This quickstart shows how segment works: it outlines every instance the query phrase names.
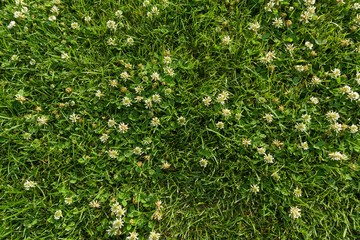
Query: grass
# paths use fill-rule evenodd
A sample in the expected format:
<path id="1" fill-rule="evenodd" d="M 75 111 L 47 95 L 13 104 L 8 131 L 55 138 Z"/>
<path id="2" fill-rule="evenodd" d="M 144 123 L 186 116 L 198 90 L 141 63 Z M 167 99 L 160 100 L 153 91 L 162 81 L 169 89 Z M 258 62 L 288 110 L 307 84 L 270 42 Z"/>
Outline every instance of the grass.
<path id="1" fill-rule="evenodd" d="M 257 0 L 231 1 L 142 1 L 88 0 L 72 1 L 0 1 L 0 100 L 0 193 L 0 239 L 136 239 L 135 231 L 140 239 L 162 239 L 360 239 L 359 166 L 360 141 L 358 131 L 360 117 L 358 92 L 360 87 L 359 6 L 356 1 L 281 1 L 273 2 Z M 304 21 L 305 12 L 310 12 L 308 22 Z M 111 19 L 117 25 L 112 30 Z M 211 98 L 207 105 L 206 96 Z"/>

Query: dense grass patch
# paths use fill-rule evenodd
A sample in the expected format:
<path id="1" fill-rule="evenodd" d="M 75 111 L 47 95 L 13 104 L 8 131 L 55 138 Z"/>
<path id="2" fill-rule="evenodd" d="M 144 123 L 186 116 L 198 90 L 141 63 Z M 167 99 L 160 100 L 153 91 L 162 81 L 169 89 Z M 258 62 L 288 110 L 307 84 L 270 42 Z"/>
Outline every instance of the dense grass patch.
<path id="1" fill-rule="evenodd" d="M 353 0 L 296 1 L 226 0 L 179 0 L 139 1 L 91 0 L 15 1 L 0 1 L 0 100 L 0 193 L 0 239 L 310 239 L 360 239 L 359 133 L 360 47 L 360 4 Z"/>

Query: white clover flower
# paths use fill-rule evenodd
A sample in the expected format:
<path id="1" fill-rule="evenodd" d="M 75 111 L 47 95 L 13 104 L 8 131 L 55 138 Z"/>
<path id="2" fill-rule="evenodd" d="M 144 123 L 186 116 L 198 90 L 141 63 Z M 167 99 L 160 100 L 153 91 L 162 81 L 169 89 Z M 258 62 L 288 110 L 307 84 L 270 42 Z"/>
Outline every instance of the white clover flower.
<path id="1" fill-rule="evenodd" d="M 341 153 L 342 152 L 333 152 L 328 154 L 329 158 L 331 158 L 333 160 L 346 160 L 347 158 L 347 156 L 346 155 Z"/>
<path id="2" fill-rule="evenodd" d="M 131 74 L 127 74 L 129 73 L 125 71 L 120 74 L 120 75 L 123 80 L 124 78 L 124 82 L 125 81 L 129 80 L 131 76 L 129 75 Z"/>
<path id="3" fill-rule="evenodd" d="M 24 5 L 21 9 L 21 12 L 25 14 L 29 13 L 29 9 L 25 6 Z"/>
<path id="4" fill-rule="evenodd" d="M 295 219 L 299 218 L 300 216 L 301 218 L 301 209 L 296 206 L 295 207 L 291 207 L 290 209 L 290 213 L 289 216 Z"/>
<path id="5" fill-rule="evenodd" d="M 168 66 L 164 68 L 164 72 L 168 75 L 172 77 L 176 74 L 175 73 L 173 69 L 174 68 L 172 68 Z"/>
<path id="6" fill-rule="evenodd" d="M 17 55 L 12 55 L 10 59 L 12 61 L 18 61 L 19 60 L 19 56 Z"/>
<path id="7" fill-rule="evenodd" d="M 32 66 L 36 64 L 36 60 L 35 59 L 31 59 L 29 62 L 30 66 L 31 64 Z"/>
<path id="8" fill-rule="evenodd" d="M 126 41 L 127 44 L 131 46 L 132 45 L 134 44 L 134 39 L 132 37 L 128 37 Z"/>
<path id="9" fill-rule="evenodd" d="M 209 106 L 210 105 L 212 100 L 211 97 L 207 96 L 203 98 L 202 101 L 203 102 L 205 106 Z"/>
<path id="10" fill-rule="evenodd" d="M 96 97 L 100 98 L 104 96 L 104 94 L 100 91 L 102 90 L 97 90 L 95 94 Z"/>
<path id="11" fill-rule="evenodd" d="M 111 206 L 111 210 L 112 214 L 114 214 L 119 218 L 123 217 L 125 215 L 126 211 L 126 209 L 121 206 L 116 200 Z"/>
<path id="12" fill-rule="evenodd" d="M 216 128 L 221 129 L 225 128 L 224 127 L 224 123 L 220 121 L 216 123 Z"/>
<path id="13" fill-rule="evenodd" d="M 28 12 L 28 8 L 25 6 L 24 5 L 21 9 L 21 12 L 25 14 L 29 13 Z"/>
<path id="14" fill-rule="evenodd" d="M 170 64 L 171 62 L 171 57 L 169 56 L 165 56 L 164 59 L 164 64 Z"/>
<path id="15" fill-rule="evenodd" d="M 136 155 L 141 155 L 143 152 L 141 148 L 140 147 L 136 147 L 133 149 L 133 153 Z"/>
<path id="16" fill-rule="evenodd" d="M 356 75 L 355 79 L 358 85 L 359 84 L 360 86 L 360 72 L 357 72 Z M 359 47 L 359 49 L 360 49 L 360 48 Z"/>
<path id="17" fill-rule="evenodd" d="M 180 125 L 185 125 L 186 124 L 186 120 L 185 117 L 181 116 L 180 116 L 177 120 Z"/>
<path id="18" fill-rule="evenodd" d="M 256 184 L 252 184 L 250 188 L 250 191 L 256 194 L 257 193 L 261 190 L 260 189 L 258 185 Z"/>
<path id="19" fill-rule="evenodd" d="M 282 18 L 277 18 L 276 16 L 273 20 L 273 23 L 272 24 L 277 28 L 279 28 L 283 27 L 284 23 Z"/>
<path id="20" fill-rule="evenodd" d="M 297 71 L 302 72 L 305 70 L 304 66 L 302 65 L 295 65 L 294 67 Z"/>
<path id="21" fill-rule="evenodd" d="M 16 22 L 15 21 L 11 21 L 7 27 L 9 29 L 14 28 L 12 27 L 16 26 Z"/>
<path id="22" fill-rule="evenodd" d="M 154 231 L 150 232 L 150 234 L 148 240 L 159 240 L 161 235 L 160 233 L 155 233 L 157 232 Z"/>
<path id="23" fill-rule="evenodd" d="M 150 4 L 150 0 L 144 0 L 143 5 L 143 7 L 145 7 L 149 5 Z"/>
<path id="24" fill-rule="evenodd" d="M 286 50 L 290 52 L 291 53 L 295 50 L 296 46 L 295 48 L 294 44 L 287 44 L 286 46 Z"/>
<path id="25" fill-rule="evenodd" d="M 306 41 L 305 44 L 305 46 L 311 50 L 313 49 L 314 46 L 315 45 L 310 42 Z"/>
<path id="26" fill-rule="evenodd" d="M 260 59 L 261 62 L 264 63 L 271 63 L 275 58 L 276 60 L 276 55 L 275 51 L 270 51 L 266 53 L 265 56 Z"/>
<path id="27" fill-rule="evenodd" d="M 159 81 L 160 80 L 160 76 L 157 72 L 153 72 L 151 75 L 151 79 L 154 81 Z"/>
<path id="28" fill-rule="evenodd" d="M 354 20 L 355 20 L 355 21 L 359 26 L 360 24 L 360 14 L 357 14 Z M 358 54 L 360 51 L 360 47 L 358 47 L 357 50 Z"/>
<path id="29" fill-rule="evenodd" d="M 110 81 L 110 86 L 115 87 L 119 86 L 118 85 L 117 79 L 116 81 L 115 79 Z"/>
<path id="30" fill-rule="evenodd" d="M 136 86 L 138 87 L 134 87 L 136 88 L 134 89 L 136 93 L 140 94 L 143 90 L 144 90 L 142 86 Z"/>
<path id="31" fill-rule="evenodd" d="M 75 30 L 79 30 L 80 28 L 79 24 L 77 22 L 73 22 L 72 24 L 71 22 L 71 28 Z"/>
<path id="32" fill-rule="evenodd" d="M 225 101 L 227 101 L 229 96 L 229 93 L 226 91 L 221 92 L 220 94 L 218 94 L 217 98 L 217 102 L 218 102 L 223 105 L 225 104 Z"/>
<path id="33" fill-rule="evenodd" d="M 125 222 L 121 219 L 123 218 L 119 218 L 115 219 L 112 223 L 112 227 L 115 229 L 121 229 L 123 227 L 124 223 Z"/>
<path id="34" fill-rule="evenodd" d="M 159 118 L 155 117 L 153 118 L 152 119 L 150 125 L 156 127 L 160 125 L 160 121 Z"/>
<path id="35" fill-rule="evenodd" d="M 70 56 L 66 53 L 62 53 L 61 56 L 62 59 L 66 60 L 70 58 Z"/>
<path id="36" fill-rule="evenodd" d="M 85 16 L 84 19 L 85 22 L 87 23 L 91 21 L 91 17 L 89 16 Z"/>
<path id="37" fill-rule="evenodd" d="M 125 68 L 129 69 L 133 69 L 133 65 L 130 63 L 126 63 L 124 64 Z M 139 64 L 139 68 L 142 68 L 144 66 L 141 64 Z"/>
<path id="38" fill-rule="evenodd" d="M 307 128 L 305 124 L 303 123 L 298 123 L 295 125 L 295 129 L 301 132 L 305 132 Z"/>
<path id="39" fill-rule="evenodd" d="M 116 150 L 109 150 L 108 153 L 109 157 L 112 158 L 117 158 L 118 156 L 118 151 Z"/>
<path id="40" fill-rule="evenodd" d="M 48 119 L 46 116 L 41 116 L 37 118 L 37 121 L 39 125 L 47 125 Z"/>
<path id="41" fill-rule="evenodd" d="M 304 150 L 308 150 L 309 148 L 308 143 L 306 142 L 302 142 L 300 145 L 300 147 Z"/>
<path id="42" fill-rule="evenodd" d="M 107 234 L 110 236 L 117 236 L 121 234 L 121 230 L 120 229 L 116 229 L 111 226 L 108 227 L 110 228 L 106 230 Z"/>
<path id="43" fill-rule="evenodd" d="M 338 120 L 340 117 L 340 116 L 337 112 L 331 111 L 330 111 L 326 113 L 326 117 L 328 121 L 334 122 Z"/>
<path id="44" fill-rule="evenodd" d="M 131 99 L 128 97 L 124 97 L 122 100 L 122 104 L 127 107 L 128 107 L 132 105 Z"/>
<path id="45" fill-rule="evenodd" d="M 230 117 L 231 115 L 231 110 L 226 108 L 224 109 L 222 109 L 222 115 L 225 117 Z"/>
<path id="46" fill-rule="evenodd" d="M 23 0 L 15 0 L 15 4 L 17 5 L 21 5 L 25 3 L 24 2 Z"/>
<path id="47" fill-rule="evenodd" d="M 248 146 L 252 145 L 251 144 L 251 140 L 250 139 L 246 139 L 246 138 L 242 140 L 242 144 L 247 147 Z"/>
<path id="48" fill-rule="evenodd" d="M 21 19 L 25 18 L 25 16 L 21 11 L 15 11 L 13 16 L 15 16 L 13 17 L 17 19 Z"/>
<path id="49" fill-rule="evenodd" d="M 57 220 L 58 220 L 63 217 L 62 212 L 62 210 L 57 210 L 54 214 L 54 219 Z"/>
<path id="50" fill-rule="evenodd" d="M 304 0 L 304 4 L 307 5 L 314 5 L 316 1 L 317 0 Z"/>
<path id="51" fill-rule="evenodd" d="M 303 114 L 305 115 L 302 115 L 302 120 L 303 118 L 304 122 L 309 123 L 311 122 L 311 116 L 307 114 Z"/>
<path id="52" fill-rule="evenodd" d="M 105 142 L 109 139 L 109 135 L 104 133 L 105 134 L 102 134 L 101 138 L 100 136 L 100 141 L 104 143 Z"/>
<path id="53" fill-rule="evenodd" d="M 110 46 L 116 46 L 116 39 L 115 38 L 111 38 L 111 37 L 107 40 L 107 44 Z"/>
<path id="54" fill-rule="evenodd" d="M 317 105 L 319 102 L 318 98 L 314 97 L 310 97 L 310 101 L 314 104 Z"/>
<path id="55" fill-rule="evenodd" d="M 273 120 L 273 115 L 269 113 L 265 114 L 263 118 L 269 123 L 271 123 Z"/>
<path id="56" fill-rule="evenodd" d="M 125 239 L 128 240 L 138 240 L 138 233 L 134 231 L 130 233 L 129 232 L 129 236 Z"/>
<path id="57" fill-rule="evenodd" d="M 94 200 L 90 202 L 89 205 L 90 207 L 95 208 L 100 208 L 100 203 L 96 200 Z"/>
<path id="58" fill-rule="evenodd" d="M 262 155 L 264 155 L 266 151 L 267 150 L 263 147 L 259 147 L 258 149 L 257 147 L 257 152 Z"/>
<path id="59" fill-rule="evenodd" d="M 350 91 L 347 96 L 348 96 L 348 97 L 351 101 L 355 100 L 355 101 L 359 99 L 359 94 L 358 93 L 354 91 Z"/>
<path id="60" fill-rule="evenodd" d="M 37 185 L 36 182 L 27 180 L 24 182 L 24 187 L 27 191 L 28 190 L 31 188 L 33 188 Z"/>
<path id="61" fill-rule="evenodd" d="M 16 100 L 22 104 L 25 102 L 26 102 L 27 98 L 26 100 L 26 96 L 25 98 L 22 94 L 16 94 L 15 97 Z"/>
<path id="62" fill-rule="evenodd" d="M 208 160 L 207 160 L 203 158 L 201 160 L 200 158 L 199 164 L 200 162 L 200 166 L 205 168 L 208 164 Z"/>
<path id="63" fill-rule="evenodd" d="M 51 21 L 55 21 L 56 20 L 56 16 L 52 15 L 48 17 L 48 20 Z"/>
<path id="64" fill-rule="evenodd" d="M 272 12 L 272 8 L 273 9 L 275 5 L 275 1 L 270 0 L 266 5 L 264 8 L 266 11 Z"/>
<path id="65" fill-rule="evenodd" d="M 311 83 L 313 85 L 317 85 L 321 84 L 322 80 L 318 77 L 314 75 L 312 78 Z"/>
<path id="66" fill-rule="evenodd" d="M 350 93 L 351 91 L 351 87 L 347 85 L 343 86 L 345 87 L 342 87 L 339 89 L 341 93 L 342 92 L 343 94 L 347 93 Z"/>
<path id="67" fill-rule="evenodd" d="M 273 163 L 274 161 L 274 157 L 270 154 L 264 154 L 264 159 L 266 163 Z"/>
<path id="68" fill-rule="evenodd" d="M 332 70 L 332 76 L 335 78 L 337 78 L 341 76 L 341 72 L 340 69 L 336 68 Z"/>
<path id="69" fill-rule="evenodd" d="M 330 126 L 331 130 L 332 129 L 337 133 L 341 132 L 343 129 L 343 125 L 339 123 L 336 122 L 331 125 Z"/>
<path id="70" fill-rule="evenodd" d="M 300 190 L 297 186 L 294 190 L 294 195 L 297 197 L 301 197 L 302 195 L 302 193 L 301 188 Z"/>
<path id="71" fill-rule="evenodd" d="M 27 133 L 27 132 L 23 134 L 23 138 L 26 140 L 30 140 L 32 135 L 30 134 L 32 133 Z"/>
<path id="72" fill-rule="evenodd" d="M 156 6 L 153 6 L 151 10 L 151 13 L 154 15 L 159 15 L 160 11 L 159 10 Z"/>
<path id="73" fill-rule="evenodd" d="M 352 124 L 349 128 L 351 133 L 357 133 L 358 131 L 358 126 L 354 124 Z"/>
<path id="74" fill-rule="evenodd" d="M 66 197 L 64 200 L 65 204 L 69 205 L 73 203 L 73 198 L 71 197 Z"/>
<path id="75" fill-rule="evenodd" d="M 117 26 L 116 22 L 112 20 L 107 21 L 107 24 L 106 24 L 109 29 L 112 30 L 116 30 Z"/>
<path id="76" fill-rule="evenodd" d="M 224 36 L 222 39 L 222 44 L 225 45 L 229 45 L 231 41 L 230 36 Z"/>
<path id="77" fill-rule="evenodd" d="M 80 118 L 77 114 L 73 113 L 74 114 L 70 115 L 69 119 L 73 122 L 71 123 L 76 123 Z"/>
<path id="78" fill-rule="evenodd" d="M 156 103 L 160 103 L 161 102 L 161 98 L 159 94 L 154 94 L 152 97 L 152 101 Z"/>
<path id="79" fill-rule="evenodd" d="M 302 22 L 309 23 L 309 20 L 312 20 L 313 14 L 309 13 L 311 12 L 305 11 L 301 13 L 300 17 L 300 21 Z"/>
<path id="80" fill-rule="evenodd" d="M 50 12 L 56 15 L 60 14 L 59 13 L 59 8 L 57 6 L 53 6 L 50 10 Z"/>
<path id="81" fill-rule="evenodd" d="M 141 102 L 143 99 L 143 97 L 141 96 L 136 96 L 135 98 L 135 102 Z"/>
<path id="82" fill-rule="evenodd" d="M 273 145 L 274 145 L 279 148 L 281 148 L 282 147 L 284 143 L 277 139 L 276 139 L 274 140 L 273 141 Z"/>
<path id="83" fill-rule="evenodd" d="M 316 8 L 315 6 L 310 6 L 308 7 L 306 12 L 308 12 L 310 16 L 310 20 L 311 19 L 315 16 L 315 12 Z"/>
<path id="84" fill-rule="evenodd" d="M 123 16 L 123 12 L 121 10 L 117 10 L 115 13 L 115 16 L 119 18 Z"/>
<path id="85" fill-rule="evenodd" d="M 172 164 L 167 163 L 169 162 L 165 162 L 163 163 L 161 168 L 167 170 L 165 169 L 169 169 L 171 165 Z"/>
<path id="86" fill-rule="evenodd" d="M 114 127 L 116 125 L 116 121 L 112 118 L 113 119 L 109 119 L 108 122 L 108 127 Z"/>
<path id="87" fill-rule="evenodd" d="M 249 27 L 248 29 L 252 31 L 257 32 L 260 28 L 261 27 L 259 23 L 257 22 L 253 22 L 255 23 L 251 23 L 250 22 Z"/>
<path id="88" fill-rule="evenodd" d="M 170 88 L 166 88 L 164 91 L 165 95 L 170 95 L 172 93 L 172 89 Z"/>
<path id="89" fill-rule="evenodd" d="M 144 102 L 146 108 L 151 108 L 152 106 L 152 101 L 149 97 L 149 99 L 146 99 Z"/>
<path id="90" fill-rule="evenodd" d="M 151 218 L 152 219 L 159 221 L 162 219 L 162 215 L 161 211 L 157 209 L 153 214 Z"/>
<path id="91" fill-rule="evenodd" d="M 127 132 L 129 128 L 127 124 L 123 123 L 120 123 L 118 126 L 118 131 L 121 133 L 126 133 Z"/>

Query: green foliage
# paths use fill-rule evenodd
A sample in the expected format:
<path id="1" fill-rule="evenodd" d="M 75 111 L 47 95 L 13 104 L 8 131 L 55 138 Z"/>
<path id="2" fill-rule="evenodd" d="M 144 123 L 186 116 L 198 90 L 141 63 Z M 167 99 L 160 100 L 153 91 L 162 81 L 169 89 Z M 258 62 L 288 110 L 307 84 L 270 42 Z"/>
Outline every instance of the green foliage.
<path id="1" fill-rule="evenodd" d="M 6 239 L 131 239 L 129 234 L 137 232 L 141 239 L 169 239 L 360 239 L 359 133 L 360 47 L 359 43 L 360 5 L 355 1 L 328 0 L 320 1 L 257 1 L 253 0 L 159 1 L 72 0 L 34 1 L 0 1 L 0 146 L 0 213 L 1 219 L 0 236 Z"/>

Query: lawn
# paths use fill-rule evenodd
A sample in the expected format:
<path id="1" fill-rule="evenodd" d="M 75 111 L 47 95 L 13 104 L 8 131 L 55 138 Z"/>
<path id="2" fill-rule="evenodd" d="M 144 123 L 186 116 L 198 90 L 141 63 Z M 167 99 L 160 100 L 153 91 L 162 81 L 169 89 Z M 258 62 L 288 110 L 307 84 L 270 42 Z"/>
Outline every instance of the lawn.
<path id="1" fill-rule="evenodd" d="M 356 0 L 74 0 L 1 0 L 0 5 L 0 220 L 0 239 L 96 239 L 158 240 L 165 239 L 360 239 L 360 130 L 360 3 Z"/>

